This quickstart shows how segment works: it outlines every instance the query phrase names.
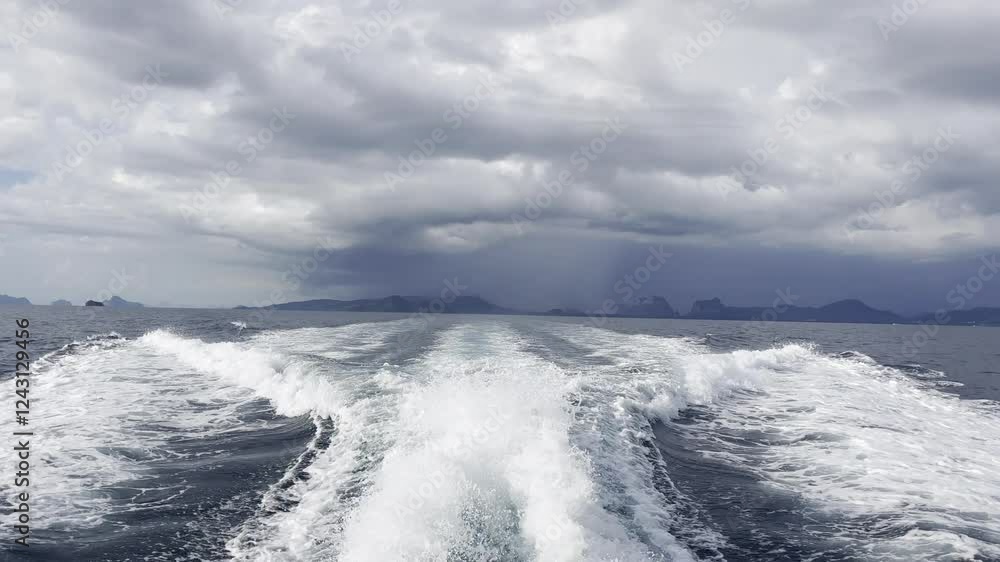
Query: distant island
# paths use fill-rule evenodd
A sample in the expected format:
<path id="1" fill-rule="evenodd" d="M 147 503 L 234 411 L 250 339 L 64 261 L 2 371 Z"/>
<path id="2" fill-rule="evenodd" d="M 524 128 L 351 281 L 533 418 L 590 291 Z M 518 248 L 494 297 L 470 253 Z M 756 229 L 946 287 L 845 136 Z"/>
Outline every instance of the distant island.
<path id="1" fill-rule="evenodd" d="M 104 306 L 114 308 L 142 308 L 145 306 L 140 303 L 128 301 L 117 296 L 113 296 L 108 300 L 104 301 Z"/>
<path id="2" fill-rule="evenodd" d="M 957 325 L 971 325 L 994 326 L 1000 326 L 1000 309 L 996 308 L 982 307 L 973 309 L 949 311 L 950 322 L 946 324 Z M 917 323 L 940 323 L 934 314 L 926 314 L 916 318 Z"/>
<path id="3" fill-rule="evenodd" d="M 9 296 L 4 294 L 0 294 L 0 305 L 31 305 L 31 303 L 28 299 Z"/>
<path id="4" fill-rule="evenodd" d="M 866 323 L 881 324 L 906 323 L 906 319 L 894 313 L 875 309 L 858 300 L 839 301 L 822 307 L 809 307 L 787 306 L 780 312 L 773 312 L 781 321 L 844 323 Z M 765 313 L 770 309 L 763 307 L 733 307 L 724 305 L 719 298 L 695 302 L 687 318 L 713 320 L 749 320 L 766 318 Z"/>
<path id="5" fill-rule="evenodd" d="M 746 307 L 725 305 L 719 298 L 696 301 L 687 314 L 679 313 L 663 296 L 640 296 L 629 302 L 616 304 L 608 318 L 639 318 L 746 321 L 767 320 L 794 322 L 891 324 L 927 324 L 981 326 L 1000 326 L 1000 308 L 983 307 L 964 310 L 949 310 L 943 318 L 932 312 L 909 317 L 874 308 L 857 299 L 847 299 L 819 307 L 784 306 L 779 308 L 758 306 Z M 532 311 L 507 308 L 492 303 L 479 296 L 457 296 L 447 302 L 439 298 L 394 295 L 389 297 L 351 300 L 319 299 L 278 304 L 268 308 L 286 311 L 378 312 L 411 314 L 420 313 L 510 315 L 577 317 L 603 316 L 602 313 L 569 308 L 555 308 L 544 311 Z M 84 306 L 132 309 L 145 308 L 142 303 L 128 301 L 118 296 L 113 296 L 106 301 L 87 300 Z M 32 305 L 28 299 L 0 294 L 0 305 Z M 59 299 L 52 302 L 50 306 L 65 307 L 73 306 L 69 300 Z M 255 307 L 237 306 L 236 310 L 255 310 Z"/>
<path id="6" fill-rule="evenodd" d="M 618 312 L 610 315 L 610 317 L 629 318 L 683 318 L 683 316 L 672 307 L 665 298 L 658 296 L 640 296 L 634 300 L 617 307 Z M 577 309 L 568 309 L 556 308 L 540 314 L 550 316 L 564 316 L 573 317 L 588 316 L 588 313 Z M 524 314 L 537 314 L 528 312 Z"/>
<path id="7" fill-rule="evenodd" d="M 665 298 L 657 296 L 641 296 L 630 302 L 625 304 L 621 312 L 618 313 L 619 316 L 639 318 L 674 318 L 680 316 L 678 312 L 671 306 Z"/>
<path id="8" fill-rule="evenodd" d="M 289 311 L 330 311 L 353 312 L 384 312 L 405 313 L 428 312 L 458 314 L 521 314 L 519 312 L 501 307 L 475 296 L 458 296 L 449 302 L 439 299 L 421 297 L 396 295 L 378 299 L 334 300 L 326 299 L 278 304 L 270 308 Z M 239 306 L 235 309 L 252 310 L 252 307 Z"/>
<path id="9" fill-rule="evenodd" d="M 100 301 L 88 300 L 84 306 L 91 307 L 128 308 L 143 308 L 144 304 L 128 301 L 117 296 L 113 296 L 109 299 L 102 302 Z"/>
<path id="10" fill-rule="evenodd" d="M 820 307 L 785 306 L 778 310 L 767 307 L 739 307 L 726 305 L 718 298 L 696 301 L 688 314 L 684 315 L 675 310 L 663 296 L 644 296 L 619 306 L 616 313 L 608 316 L 615 318 L 648 318 L 739 321 L 772 320 L 794 322 L 893 324 L 912 324 L 935 321 L 935 314 L 925 314 L 914 317 L 905 317 L 889 311 L 876 309 L 857 299 L 846 299 Z M 294 311 L 381 312 L 398 313 L 417 313 L 527 315 L 582 317 L 594 315 L 581 310 L 556 308 L 543 312 L 516 310 L 502 307 L 477 296 L 459 296 L 449 303 L 425 297 L 395 296 L 371 299 L 341 300 L 324 299 L 284 303 L 269 307 L 277 310 Z M 947 321 L 938 324 L 1000 326 L 1000 308 L 978 308 L 950 312 Z M 238 306 L 237 310 L 254 310 L 254 307 Z"/>

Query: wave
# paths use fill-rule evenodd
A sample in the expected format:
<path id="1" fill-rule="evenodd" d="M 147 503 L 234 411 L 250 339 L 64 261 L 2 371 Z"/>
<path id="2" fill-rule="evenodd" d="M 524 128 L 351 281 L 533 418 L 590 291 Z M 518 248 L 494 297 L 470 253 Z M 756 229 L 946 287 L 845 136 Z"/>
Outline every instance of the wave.
<path id="1" fill-rule="evenodd" d="M 31 383 L 31 397 L 42 397 L 31 413 L 32 453 L 38 460 L 32 463 L 32 485 L 46 492 L 36 496 L 32 506 L 39 514 L 32 519 L 37 529 L 68 529 L 91 528 L 106 524 L 123 527 L 127 524 L 109 516 L 126 512 L 152 511 L 169 504 L 188 487 L 182 483 L 163 485 L 154 481 L 151 467 L 162 462 L 173 462 L 185 454 L 172 445 L 222 434 L 253 431 L 259 425 L 252 421 L 256 413 L 268 409 L 247 390 L 207 378 L 175 376 L 173 362 L 155 353 L 140 341 L 128 341 L 113 333 L 70 344 L 44 362 L 38 362 Z M 7 495 L 11 482 L 1 482 L 2 494 Z M 5 460 L 13 463 L 11 450 L 5 449 Z M 4 420 L 5 430 L 12 424 Z"/>
<path id="2" fill-rule="evenodd" d="M 41 369 L 33 383 L 47 403 L 35 419 L 40 455 L 39 529 L 79 529 L 120 524 L 122 512 L 159 510 L 190 491 L 184 480 L 156 480 L 152 467 L 219 450 L 192 451 L 177 444 L 199 441 L 218 442 L 276 424 L 274 414 L 314 428 L 311 440 L 264 492 L 253 516 L 228 533 L 227 551 L 234 560 L 467 560 L 622 561 L 723 559 L 737 550 L 700 497 L 676 482 L 678 459 L 662 453 L 657 431 L 663 424 L 685 440 L 687 457 L 747 474 L 777 495 L 798 498 L 800 518 L 831 523 L 810 533 L 856 557 L 878 560 L 997 558 L 1000 541 L 1000 413 L 995 403 L 964 401 L 936 389 L 946 375 L 914 365 L 886 366 L 856 351 L 826 356 L 809 345 L 794 343 L 761 350 L 714 353 L 704 339 L 655 337 L 556 323 L 523 330 L 502 321 L 428 327 L 415 321 L 401 321 L 256 333 L 238 342 L 209 343 L 158 329 L 132 341 L 111 334 L 67 346 Z M 136 496 L 155 497 L 154 501 L 121 501 L 124 488 Z"/>
<path id="3" fill-rule="evenodd" d="M 35 360 L 35 371 L 43 370 L 54 364 L 58 359 L 64 355 L 71 354 L 94 349 L 108 349 L 129 341 L 117 332 L 112 331 L 107 333 L 90 335 L 86 337 L 83 341 L 75 340 L 68 344 L 64 345 L 58 349 L 47 353 Z"/>
<path id="4" fill-rule="evenodd" d="M 938 390 L 946 374 L 912 365 L 903 369 L 881 365 L 866 355 L 850 351 L 836 356 L 823 355 L 810 345 L 790 344 L 769 349 L 713 353 L 697 340 L 628 335 L 589 328 L 557 326 L 548 329 L 612 362 L 598 378 L 617 382 L 610 391 L 623 411 L 640 412 L 651 420 L 675 420 L 692 407 L 707 413 L 683 424 L 671 424 L 671 430 L 687 435 L 704 457 L 748 472 L 778 492 L 805 499 L 816 512 L 839 517 L 843 523 L 830 539 L 853 546 L 866 557 L 880 560 L 959 559 L 971 553 L 990 558 L 1000 557 L 1000 531 L 994 521 L 1000 520 L 1000 414 L 996 403 L 963 400 Z"/>
<path id="5" fill-rule="evenodd" d="M 994 407 L 961 400 L 914 380 L 901 371 L 856 357 L 828 357 L 804 346 L 792 345 L 777 349 L 690 358 L 685 372 L 700 377 L 727 371 L 754 375 L 763 392 L 751 399 L 722 402 L 713 411 L 715 417 L 701 428 L 713 434 L 752 438 L 765 446 L 746 454 L 736 450 L 720 451 L 720 457 L 755 473 L 775 487 L 810 499 L 823 509 L 846 516 L 860 525 L 875 526 L 864 531 L 864 535 L 902 535 L 876 541 L 869 552 L 891 558 L 908 559 L 956 556 L 974 544 L 983 556 L 1000 556 L 995 544 L 1000 543 L 1000 533 L 991 522 L 1000 519 L 1000 419 Z M 942 539 L 933 549 L 926 542 L 931 534 Z M 964 546 L 957 548 L 954 539 L 961 537 Z M 913 533 L 919 533 L 923 540 L 915 541 Z"/>
<path id="6" fill-rule="evenodd" d="M 292 509 L 255 528 L 256 536 L 243 535 L 229 544 L 235 559 L 313 560 L 482 559 L 527 560 L 627 560 L 694 559 L 674 540 L 661 537 L 664 549 L 644 544 L 634 529 L 604 508 L 591 459 L 572 442 L 573 413 L 568 398 L 575 385 L 567 372 L 524 351 L 516 336 L 501 326 L 460 326 L 443 332 L 431 350 L 407 366 L 384 365 L 370 381 L 380 387 L 341 412 L 329 450 L 320 455 L 293 492 L 299 503 Z M 294 345 L 309 348 L 322 345 L 318 338 L 302 342 L 300 331 Z"/>
<path id="7" fill-rule="evenodd" d="M 998 443 L 994 414 L 916 382 L 908 374 L 856 353 L 827 357 L 807 345 L 792 344 L 765 350 L 712 353 L 698 340 L 622 334 L 578 328 L 554 328 L 609 360 L 611 366 L 583 368 L 573 374 L 524 350 L 526 343 L 506 327 L 445 330 L 434 348 L 410 365 L 384 365 L 375 372 L 361 367 L 337 392 L 321 379 L 293 379 L 286 389 L 285 375 L 268 374 L 278 388 L 243 380 L 288 413 L 319 412 L 334 419 L 337 431 L 288 494 L 294 507 L 242 532 L 229 546 L 235 558 L 370 560 L 482 552 L 504 559 L 602 560 L 616 553 L 622 560 L 694 559 L 682 543 L 714 558 L 728 543 L 698 511 L 698 499 L 652 486 L 654 481 L 669 482 L 670 467 L 652 451 L 650 421 L 674 419 L 692 407 L 709 407 L 714 416 L 685 430 L 758 443 L 758 448 L 707 448 L 702 454 L 749 471 L 771 486 L 814 502 L 817 508 L 871 524 L 872 514 L 890 531 L 845 529 L 843 542 L 864 541 L 870 555 L 888 560 L 927 553 L 929 540 L 942 556 L 972 549 L 989 556 L 996 538 L 988 520 L 996 516 L 995 492 L 1000 485 L 992 455 L 976 449 L 975 428 L 990 426 L 985 442 Z M 287 348 L 340 361 L 376 350 L 384 339 L 339 329 L 354 345 L 331 346 L 332 329 L 270 334 L 255 340 L 256 345 L 281 339 Z M 964 427 L 966 432 L 941 455 L 939 443 Z M 328 407 L 334 394 L 342 400 L 336 410 Z M 392 540 L 372 541 L 379 534 Z"/>
<path id="8" fill-rule="evenodd" d="M 265 347 L 230 342 L 208 343 L 175 335 L 167 331 L 157 330 L 140 338 L 138 342 L 159 354 L 167 354 L 175 358 L 184 366 L 197 372 L 221 378 L 228 385 L 252 390 L 259 397 L 271 402 L 278 414 L 291 417 L 314 413 L 327 417 L 334 415 L 342 406 L 341 395 L 332 381 L 314 376 L 312 372 L 315 366 L 308 361 L 273 351 Z"/>

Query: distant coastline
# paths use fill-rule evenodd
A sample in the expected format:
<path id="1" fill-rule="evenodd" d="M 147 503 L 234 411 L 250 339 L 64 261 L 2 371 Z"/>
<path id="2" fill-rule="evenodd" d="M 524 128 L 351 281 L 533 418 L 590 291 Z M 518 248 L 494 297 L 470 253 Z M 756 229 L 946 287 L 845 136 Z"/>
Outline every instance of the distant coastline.
<path id="1" fill-rule="evenodd" d="M 9 296 L 5 294 L 0 294 L 0 305 L 29 305 L 33 304 L 27 299 L 23 298 Z"/>
<path id="2" fill-rule="evenodd" d="M 698 320 L 760 321 L 879 324 L 907 324 L 936 323 L 942 325 L 1000 326 L 1000 308 L 978 308 L 950 312 L 947 321 L 941 321 L 936 315 L 929 313 L 906 317 L 890 311 L 876 309 L 857 299 L 842 300 L 820 307 L 781 306 L 777 307 L 739 307 L 724 305 L 720 299 L 696 301 L 688 314 L 680 314 L 661 296 L 642 297 L 620 307 L 613 313 L 590 313 L 578 310 L 557 308 L 546 311 L 519 310 L 502 307 L 476 296 L 462 296 L 445 303 L 440 300 L 423 297 L 393 295 L 389 297 L 372 299 L 340 300 L 324 299 L 283 303 L 265 308 L 286 311 L 315 311 L 517 315 L 573 317 L 630 318 L 646 318 Z M 236 310 L 259 310 L 263 307 L 238 306 Z"/>
<path id="3" fill-rule="evenodd" d="M 323 299 L 289 302 L 266 307 L 237 306 L 232 310 L 254 310 L 269 309 L 287 311 L 392 313 L 411 314 L 469 314 L 609 318 L 665 319 L 731 321 L 764 321 L 861 324 L 929 324 L 959 326 L 987 326 L 1000 327 L 1000 308 L 984 307 L 948 311 L 946 315 L 930 313 L 908 316 L 874 308 L 857 299 L 846 299 L 820 307 L 806 307 L 783 305 L 741 307 L 725 305 L 719 298 L 696 301 L 686 315 L 673 308 L 665 298 L 658 296 L 644 296 L 614 307 L 610 311 L 586 311 L 569 308 L 555 308 L 544 311 L 515 309 L 499 306 L 478 296 L 457 296 L 446 302 L 439 298 L 394 295 L 381 298 L 346 300 Z M 116 296 L 106 301 L 88 301 L 82 306 L 137 309 L 145 307 L 142 303 L 130 302 Z M 0 294 L 0 305 L 33 305 L 28 299 Z M 49 306 L 72 307 L 70 301 L 58 300 Z"/>
<path id="4" fill-rule="evenodd" d="M 81 306 L 86 307 L 132 308 L 143 308 L 144 304 L 128 301 L 117 296 L 113 296 L 104 301 L 92 300 L 88 300 Z M 0 305 L 20 305 L 35 306 L 26 298 L 20 297 L 12 297 L 4 294 L 0 294 Z M 52 302 L 47 306 L 60 307 L 75 307 L 71 301 L 64 299 L 58 299 Z"/>

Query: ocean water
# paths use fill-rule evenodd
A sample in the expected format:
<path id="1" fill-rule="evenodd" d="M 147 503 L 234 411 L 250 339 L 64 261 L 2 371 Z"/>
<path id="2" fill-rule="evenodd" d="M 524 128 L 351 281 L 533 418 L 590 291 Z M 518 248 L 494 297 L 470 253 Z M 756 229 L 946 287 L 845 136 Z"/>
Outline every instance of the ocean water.
<path id="1" fill-rule="evenodd" d="M 2 433 L 0 560 L 108 561 L 498 561 L 885 560 L 1000 560 L 1000 329 L 945 327 L 912 357 L 903 353 L 915 327 L 620 319 L 598 328 L 585 319 L 487 316 L 432 316 L 275 312 L 260 323 L 247 311 L 1 307 L 0 312 L 0 367 L 8 412 L 0 412 Z M 14 334 L 16 317 L 31 320 L 31 546 L 13 545 L 14 451 Z"/>

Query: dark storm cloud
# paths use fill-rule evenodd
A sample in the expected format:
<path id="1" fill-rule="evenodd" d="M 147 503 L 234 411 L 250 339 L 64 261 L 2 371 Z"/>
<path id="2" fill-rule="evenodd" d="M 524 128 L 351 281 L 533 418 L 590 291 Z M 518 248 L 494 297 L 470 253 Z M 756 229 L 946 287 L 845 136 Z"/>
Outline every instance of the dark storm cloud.
<path id="1" fill-rule="evenodd" d="M 543 239 L 523 239 L 501 244 L 471 256 L 432 254 L 398 254 L 379 249 L 354 250 L 334 256 L 328 269 L 306 279 L 311 290 L 321 292 L 334 287 L 352 286 L 364 291 L 374 289 L 374 294 L 436 294 L 447 280 L 456 280 L 469 287 L 469 294 L 486 295 L 506 306 L 534 310 L 558 307 L 591 310 L 604 299 L 620 299 L 614 284 L 643 264 L 653 246 L 610 240 L 548 236 Z M 833 258 L 806 251 L 768 248 L 698 248 L 665 248 L 672 254 L 665 267 L 640 287 L 640 293 L 667 295 L 673 306 L 686 313 L 694 301 L 719 296 L 732 305 L 752 306 L 769 303 L 777 290 L 790 290 L 803 306 L 820 306 L 845 298 L 861 298 L 875 306 L 890 307 L 909 315 L 946 306 L 946 293 L 975 274 L 982 262 L 975 256 L 941 262 L 905 264 L 863 257 Z M 1000 298 L 1000 287 L 988 286 L 977 296 L 976 305 L 996 304 Z M 589 251 L 580 251 L 583 244 Z"/>

